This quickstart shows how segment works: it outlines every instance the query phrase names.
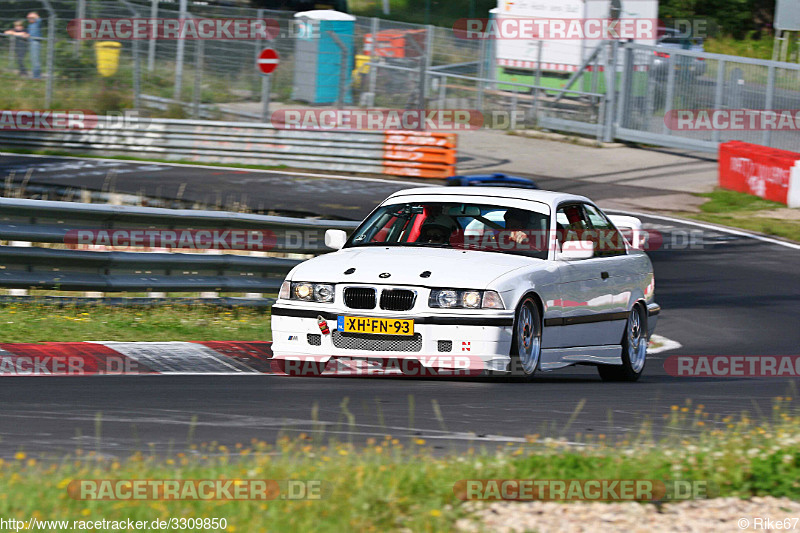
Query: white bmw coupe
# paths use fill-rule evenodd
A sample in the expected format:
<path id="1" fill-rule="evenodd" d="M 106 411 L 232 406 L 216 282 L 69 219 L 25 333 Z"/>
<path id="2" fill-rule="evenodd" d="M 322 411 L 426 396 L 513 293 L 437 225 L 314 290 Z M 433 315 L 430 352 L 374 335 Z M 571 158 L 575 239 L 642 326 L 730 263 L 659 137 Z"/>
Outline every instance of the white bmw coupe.
<path id="1" fill-rule="evenodd" d="M 660 308 L 654 301 L 654 276 L 651 261 L 638 245 L 642 225 L 636 218 L 607 216 L 586 197 L 550 191 L 468 187 L 427 187 L 400 191 L 390 196 L 368 216 L 349 238 L 343 230 L 327 230 L 324 243 L 337 251 L 302 262 L 287 275 L 272 313 L 273 358 L 280 363 L 308 355 L 325 364 L 332 359 L 351 360 L 377 358 L 433 364 L 431 356 L 460 354 L 479 361 L 485 374 L 508 375 L 527 381 L 538 371 L 548 371 L 572 365 L 595 365 L 604 380 L 637 381 L 645 367 L 648 339 L 654 330 Z"/>

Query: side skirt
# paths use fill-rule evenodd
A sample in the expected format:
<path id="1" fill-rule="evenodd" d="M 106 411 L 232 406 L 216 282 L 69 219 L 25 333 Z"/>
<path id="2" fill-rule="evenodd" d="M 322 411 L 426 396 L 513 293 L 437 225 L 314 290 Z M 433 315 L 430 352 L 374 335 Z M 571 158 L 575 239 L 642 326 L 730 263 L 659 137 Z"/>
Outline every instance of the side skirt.
<path id="1" fill-rule="evenodd" d="M 597 346 L 542 349 L 540 361 L 540 369 L 544 371 L 553 370 L 580 363 L 599 364 L 622 365 L 621 353 L 623 348 L 619 345 L 608 345 L 606 346 Z"/>

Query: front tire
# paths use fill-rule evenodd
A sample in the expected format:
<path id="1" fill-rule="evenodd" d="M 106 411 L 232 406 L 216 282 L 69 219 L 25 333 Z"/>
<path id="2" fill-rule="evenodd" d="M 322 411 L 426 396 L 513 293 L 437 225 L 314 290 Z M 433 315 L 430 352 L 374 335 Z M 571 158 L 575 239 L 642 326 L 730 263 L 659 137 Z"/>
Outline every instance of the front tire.
<path id="1" fill-rule="evenodd" d="M 509 373 L 512 379 L 527 382 L 532 380 L 539 365 L 541 350 L 542 322 L 537 304 L 533 297 L 528 296 L 524 298 L 518 307 L 515 318 L 510 357 L 511 359 Z"/>
<path id="2" fill-rule="evenodd" d="M 649 342 L 647 330 L 646 318 L 643 308 L 640 304 L 635 304 L 627 319 L 624 337 L 622 343 L 622 365 L 598 365 L 598 371 L 603 381 L 621 381 L 636 382 L 640 377 L 645 367 L 647 346 Z"/>

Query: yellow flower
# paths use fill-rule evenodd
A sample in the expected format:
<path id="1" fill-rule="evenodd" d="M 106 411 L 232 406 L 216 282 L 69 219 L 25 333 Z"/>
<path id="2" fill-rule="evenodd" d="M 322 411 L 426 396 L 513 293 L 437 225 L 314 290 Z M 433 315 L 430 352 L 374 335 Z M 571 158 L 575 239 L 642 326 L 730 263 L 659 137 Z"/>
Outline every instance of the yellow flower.
<path id="1" fill-rule="evenodd" d="M 429 514 L 434 517 L 438 517 L 442 514 L 440 510 L 436 509 L 432 510 L 431 510 Z"/>
<path id="2" fill-rule="evenodd" d="M 671 408 L 672 411 L 677 411 L 679 408 L 680 407 L 676 405 L 672 405 Z"/>
<path id="3" fill-rule="evenodd" d="M 426 442 L 425 440 L 420 438 L 421 439 L 416 439 L 415 442 L 416 444 L 421 446 L 425 444 Z"/>
<path id="4" fill-rule="evenodd" d="M 348 455 L 348 451 L 343 449 L 341 449 L 338 451 L 339 455 L 345 456 Z"/>
<path id="5" fill-rule="evenodd" d="M 16 460 L 21 461 L 25 460 L 27 456 L 24 452 L 17 452 L 14 457 Z"/>
<path id="6" fill-rule="evenodd" d="M 84 516 L 88 516 L 91 512 L 88 508 L 85 508 L 81 511 L 81 515 Z"/>

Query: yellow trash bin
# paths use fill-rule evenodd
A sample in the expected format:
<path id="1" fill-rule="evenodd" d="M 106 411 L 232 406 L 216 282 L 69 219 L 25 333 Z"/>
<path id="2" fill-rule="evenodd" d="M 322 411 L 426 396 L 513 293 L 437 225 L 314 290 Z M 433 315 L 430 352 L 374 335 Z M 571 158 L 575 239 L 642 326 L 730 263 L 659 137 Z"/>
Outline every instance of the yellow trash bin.
<path id="1" fill-rule="evenodd" d="M 352 72 L 353 82 L 356 87 L 360 87 L 362 82 L 362 77 L 367 75 L 369 72 L 369 67 L 368 63 L 370 59 L 370 56 L 365 54 L 357 54 L 355 57 L 355 67 Z"/>
<path id="2" fill-rule="evenodd" d="M 119 58 L 122 44 L 118 42 L 108 41 L 95 42 L 95 51 L 96 55 L 98 72 L 104 77 L 109 77 L 113 75 L 117 72 L 119 64 Z"/>

